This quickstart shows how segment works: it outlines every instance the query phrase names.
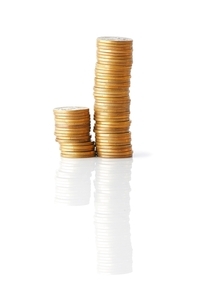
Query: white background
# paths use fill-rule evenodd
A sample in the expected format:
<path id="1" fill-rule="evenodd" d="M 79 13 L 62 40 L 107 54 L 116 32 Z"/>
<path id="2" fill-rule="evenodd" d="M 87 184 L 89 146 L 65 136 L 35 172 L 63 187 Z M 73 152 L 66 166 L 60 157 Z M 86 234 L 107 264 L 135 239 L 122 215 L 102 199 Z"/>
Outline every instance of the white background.
<path id="1" fill-rule="evenodd" d="M 8 1 L 1 0 L 0 5 L 0 129 L 1 133 L 0 160 L 1 185 L 0 190 L 0 296 L 13 295 L 104 295 L 199 295 L 199 189 L 199 156 L 199 123 L 198 92 L 199 70 L 198 10 L 197 1 L 145 1 L 108 1 L 58 1 Z M 132 99 L 131 111 L 134 157 L 132 168 L 130 221 L 133 252 L 133 272 L 125 275 L 99 275 L 96 270 L 96 258 L 95 237 L 93 221 L 94 210 L 92 197 L 88 206 L 74 207 L 54 203 L 55 189 L 55 173 L 59 166 L 59 150 L 54 138 L 54 128 L 53 107 L 76 105 L 93 107 L 94 70 L 96 58 L 96 37 L 104 35 L 131 37 L 134 41 L 134 61 L 132 73 L 131 100 Z"/>

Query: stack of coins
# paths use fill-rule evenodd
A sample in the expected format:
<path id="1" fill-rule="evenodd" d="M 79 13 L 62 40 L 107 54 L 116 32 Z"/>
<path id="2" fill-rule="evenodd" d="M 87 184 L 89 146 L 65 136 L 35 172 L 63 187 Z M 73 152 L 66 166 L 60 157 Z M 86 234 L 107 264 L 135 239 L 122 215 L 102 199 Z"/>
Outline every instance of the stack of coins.
<path id="1" fill-rule="evenodd" d="M 91 157 L 95 156 L 95 151 L 94 144 L 91 140 L 90 129 L 90 116 L 89 109 L 85 107 L 61 107 L 54 109 L 55 123 L 55 131 L 56 141 L 60 143 L 61 156 L 68 158 L 80 158 Z"/>
<path id="2" fill-rule="evenodd" d="M 129 93 L 131 73 L 131 69 L 133 61 L 132 56 L 132 46 L 133 42 L 132 39 L 116 37 L 99 37 L 97 40 L 97 61 L 95 71 L 95 77 L 94 96 L 95 100 L 94 109 L 94 115 L 95 123 L 94 130 L 95 134 L 97 155 L 100 157 L 116 158 L 131 157 L 133 152 L 132 153 L 130 126 L 130 97 Z"/>

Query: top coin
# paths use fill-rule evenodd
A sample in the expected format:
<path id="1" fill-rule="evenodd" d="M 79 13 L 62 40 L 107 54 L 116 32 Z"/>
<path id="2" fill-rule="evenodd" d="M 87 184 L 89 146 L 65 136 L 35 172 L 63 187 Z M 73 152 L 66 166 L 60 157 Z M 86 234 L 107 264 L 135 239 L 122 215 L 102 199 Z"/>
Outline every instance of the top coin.
<path id="1" fill-rule="evenodd" d="M 98 37 L 97 40 L 99 42 L 116 42 L 125 43 L 129 43 L 130 41 L 130 44 L 133 40 L 131 38 L 121 37 L 105 36 L 101 37 Z"/>
<path id="2" fill-rule="evenodd" d="M 61 112 L 76 111 L 86 111 L 90 108 L 84 107 L 70 106 L 66 106 L 68 107 L 60 107 L 54 108 L 54 112 Z"/>

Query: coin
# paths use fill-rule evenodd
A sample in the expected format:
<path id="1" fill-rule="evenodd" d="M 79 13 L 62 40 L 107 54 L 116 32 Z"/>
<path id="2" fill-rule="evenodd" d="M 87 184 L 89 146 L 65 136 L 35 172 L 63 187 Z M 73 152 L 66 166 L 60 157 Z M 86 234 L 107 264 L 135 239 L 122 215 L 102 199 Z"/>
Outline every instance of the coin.
<path id="1" fill-rule="evenodd" d="M 119 139 L 124 138 L 130 138 L 131 136 L 131 132 L 125 132 L 127 133 L 119 134 L 113 134 L 109 133 L 105 134 L 100 134 L 96 136 L 99 138 L 121 138 Z"/>
<path id="2" fill-rule="evenodd" d="M 100 144 L 102 146 L 103 144 L 103 147 L 106 147 L 106 145 L 116 145 L 121 146 L 131 144 L 131 140 L 128 139 L 120 141 L 122 140 L 118 139 L 105 139 L 99 140 L 97 137 L 96 141 L 96 145 L 97 147 L 99 146 L 100 148 Z"/>
<path id="3" fill-rule="evenodd" d="M 64 146 L 62 146 L 61 144 L 60 149 L 62 153 L 67 152 L 85 152 L 94 151 L 94 146 L 66 146 L 68 147 Z"/>
<path id="4" fill-rule="evenodd" d="M 92 130 L 97 134 L 95 135 L 102 134 L 116 134 L 125 133 L 129 131 L 129 128 L 125 128 L 121 129 L 117 128 L 96 128 L 96 127 Z"/>
<path id="5" fill-rule="evenodd" d="M 91 140 L 91 137 L 80 138 L 76 138 L 60 137 L 56 137 L 56 141 L 59 142 L 60 145 L 64 144 L 64 143 L 75 144 L 82 143 L 80 144 L 86 143 Z"/>
<path id="6" fill-rule="evenodd" d="M 112 126 L 117 127 L 115 126 L 122 127 L 129 127 L 131 123 L 131 121 L 127 121 L 119 122 L 118 124 L 118 121 L 114 121 L 110 120 L 112 121 L 103 121 L 105 122 L 101 121 L 97 121 L 97 125 L 100 126 Z"/>
<path id="7" fill-rule="evenodd" d="M 118 59 L 114 58 L 116 59 L 111 58 L 111 59 L 106 58 L 98 57 L 98 63 L 101 65 L 107 65 L 111 66 L 112 65 L 116 66 L 117 65 L 121 67 L 126 67 L 131 66 L 133 61 L 131 60 L 133 59 L 122 59 L 116 58 Z"/>
<path id="8" fill-rule="evenodd" d="M 109 92 L 104 91 L 106 90 L 99 92 L 101 91 L 96 91 L 95 89 L 94 93 L 94 97 L 98 97 L 111 98 L 121 98 L 127 96 L 129 96 L 129 92 L 128 91 L 124 92 L 120 92 L 122 91 L 118 92 L 117 91 Z"/>
<path id="9" fill-rule="evenodd" d="M 108 82 L 110 83 L 97 82 L 96 80 L 95 85 L 96 87 L 106 89 L 117 89 L 124 88 L 128 88 L 130 87 L 130 83 L 112 83 Z"/>
<path id="10" fill-rule="evenodd" d="M 74 113 L 81 112 L 87 112 L 90 110 L 86 107 L 81 107 L 73 106 L 69 106 L 67 107 L 60 107 L 54 108 L 54 110 L 52 111 L 59 113 L 65 113 L 76 112 Z"/>
<path id="11" fill-rule="evenodd" d="M 84 152 L 86 151 L 80 152 L 69 152 L 63 151 L 65 152 L 61 152 L 61 156 L 64 157 L 79 158 L 94 157 L 95 155 L 95 151 L 90 151 Z"/>
<path id="12" fill-rule="evenodd" d="M 120 100 L 107 99 L 105 102 L 105 100 L 101 100 L 97 98 L 96 97 L 94 107 L 100 108 L 101 107 L 107 107 L 112 109 L 113 107 L 115 111 L 117 107 L 119 108 L 128 107 L 129 110 L 130 104 L 130 100 L 126 101 Z"/>
<path id="13" fill-rule="evenodd" d="M 118 104 L 130 104 L 131 101 L 129 96 L 123 97 L 102 97 L 99 96 L 95 97 L 95 102 L 102 103 L 115 104 L 113 103 Z"/>
<path id="14" fill-rule="evenodd" d="M 85 134 L 85 135 L 89 133 L 90 132 L 90 128 L 84 129 L 78 129 L 77 133 L 76 131 L 75 133 L 75 130 L 67 129 L 61 129 L 55 128 L 55 134 L 71 134 L 75 135 L 76 134 L 76 135 Z"/>
<path id="15" fill-rule="evenodd" d="M 124 106 L 126 105 L 122 106 L 123 105 L 119 106 L 114 106 L 113 109 L 114 107 L 114 112 L 119 112 L 117 113 L 121 112 L 125 112 L 130 111 L 130 106 Z M 94 111 L 97 112 L 102 112 L 107 110 L 108 107 L 110 110 L 111 106 L 107 104 L 106 106 L 100 106 L 102 107 L 94 105 Z"/>
<path id="16" fill-rule="evenodd" d="M 94 146 L 94 142 L 92 141 L 93 142 L 88 141 L 87 142 L 81 143 L 74 143 L 66 142 L 62 143 L 62 147 L 67 147 L 71 146 L 74 147 L 72 146 L 79 147 L 91 147 L 92 146 L 93 147 Z"/>
<path id="17" fill-rule="evenodd" d="M 102 77 L 97 77 L 96 75 L 95 80 L 95 82 L 108 83 L 128 83 L 131 81 L 129 81 L 131 76 L 130 75 L 128 76 L 115 76 L 117 77 L 106 76 L 102 75 Z"/>
<path id="18" fill-rule="evenodd" d="M 128 158 L 132 157 L 133 153 L 121 154 L 110 154 L 102 152 L 99 153 L 98 151 L 97 155 L 98 157 L 109 158 Z"/>
<path id="19" fill-rule="evenodd" d="M 97 153 L 103 153 L 103 152 L 108 154 L 111 153 L 109 154 L 114 154 L 118 153 L 116 154 L 128 153 L 132 153 L 132 149 L 131 147 L 123 148 L 121 147 L 123 146 L 114 146 L 114 149 L 112 145 L 112 147 L 107 146 L 103 148 L 103 147 L 98 146 L 97 149 Z"/>

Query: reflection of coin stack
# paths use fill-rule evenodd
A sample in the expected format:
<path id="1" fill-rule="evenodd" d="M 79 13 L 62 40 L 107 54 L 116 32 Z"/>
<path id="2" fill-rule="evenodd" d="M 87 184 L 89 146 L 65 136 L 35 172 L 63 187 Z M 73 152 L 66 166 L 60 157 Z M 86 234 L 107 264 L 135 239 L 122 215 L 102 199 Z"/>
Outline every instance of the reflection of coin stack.
<path id="1" fill-rule="evenodd" d="M 56 179 L 55 202 L 62 202 L 72 206 L 73 204 L 74 206 L 81 205 L 85 205 L 89 204 L 90 197 L 91 193 L 91 174 L 94 169 L 95 162 L 95 158 L 85 159 L 77 159 L 61 158 L 60 167 L 56 174 Z"/>
<path id="2" fill-rule="evenodd" d="M 131 137 L 130 128 L 130 99 L 129 92 L 132 62 L 132 39 L 116 37 L 101 37 L 97 39 L 97 62 L 95 72 L 95 79 L 94 94 L 95 100 L 94 111 L 94 118 L 96 122 L 94 127 L 96 142 L 97 155 L 101 157 L 116 158 L 131 157 L 132 155 Z"/>
<path id="3" fill-rule="evenodd" d="M 132 163 L 130 159 L 112 160 L 114 159 L 104 159 L 98 158 L 96 161 L 96 171 L 94 184 L 95 186 L 95 214 L 94 219 L 96 234 L 97 257 L 98 265 L 98 272 L 103 273 L 117 274 L 128 273 L 132 271 L 132 250 L 130 238 L 130 226 L 129 222 L 130 208 L 130 186 L 129 182 L 131 177 L 131 169 Z"/>
<path id="4" fill-rule="evenodd" d="M 90 130 L 90 118 L 89 109 L 84 107 L 65 107 L 61 108 L 54 108 L 55 122 L 55 129 L 56 141 L 60 143 L 61 156 L 69 158 L 80 158 L 91 157 L 95 156 L 94 145 L 91 141 Z"/>

